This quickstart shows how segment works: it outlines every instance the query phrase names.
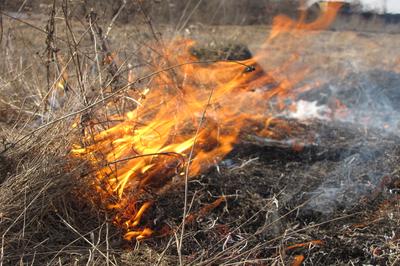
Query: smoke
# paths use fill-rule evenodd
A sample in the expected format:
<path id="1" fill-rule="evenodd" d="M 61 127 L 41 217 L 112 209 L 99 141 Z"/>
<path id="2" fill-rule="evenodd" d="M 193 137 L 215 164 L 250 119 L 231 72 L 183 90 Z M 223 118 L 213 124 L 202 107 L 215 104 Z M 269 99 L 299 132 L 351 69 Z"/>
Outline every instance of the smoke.
<path id="1" fill-rule="evenodd" d="M 398 104 L 400 99 L 400 75 L 394 72 L 377 69 L 362 72 L 352 69 L 344 78 L 330 83 L 328 87 L 331 94 L 346 106 L 346 115 L 334 115 L 331 123 L 340 122 L 345 122 L 354 128 L 360 127 L 366 132 L 374 132 L 372 138 L 363 135 L 348 144 L 348 148 L 343 151 L 341 155 L 343 159 L 338 163 L 333 171 L 328 174 L 328 178 L 321 183 L 309 196 L 315 197 L 306 208 L 326 214 L 332 213 L 339 208 L 349 209 L 357 205 L 363 197 L 370 197 L 379 189 L 384 177 L 390 175 L 391 167 L 379 165 L 378 161 L 384 165 L 386 161 L 390 160 L 387 155 L 392 148 L 385 144 L 386 139 L 395 139 L 399 134 L 400 109 Z"/>
<path id="2" fill-rule="evenodd" d="M 294 101 L 295 110 L 287 110 L 284 116 L 307 122 L 318 121 L 331 127 L 346 127 L 350 136 L 331 136 L 326 132 L 319 132 L 314 136 L 319 150 L 337 150 L 337 159 L 330 162 L 331 165 L 323 176 L 318 176 L 318 184 L 311 184 L 301 197 L 310 201 L 304 209 L 318 212 L 327 215 L 339 210 L 350 210 L 359 204 L 364 199 L 372 200 L 384 190 L 381 185 L 385 177 L 390 176 L 393 169 L 392 155 L 400 134 L 400 74 L 396 71 L 395 62 L 400 54 L 399 49 L 392 46 L 397 36 L 382 34 L 366 34 L 355 32 L 337 32 L 327 31 L 304 36 L 295 36 L 285 35 L 270 44 L 270 57 L 259 64 L 267 71 L 290 62 L 282 72 L 275 76 L 279 82 L 280 78 L 289 80 L 300 71 L 306 71 L 305 79 L 295 84 L 296 88 L 310 87 Z M 332 137 L 342 139 L 340 150 L 330 146 L 335 144 L 326 140 Z"/>
<path id="3" fill-rule="evenodd" d="M 384 142 L 399 135 L 400 108 L 398 104 L 400 99 L 400 75 L 396 72 L 377 69 L 362 71 L 354 67 L 345 70 L 347 74 L 341 79 L 330 79 L 325 88 L 325 97 L 320 98 L 320 108 L 330 108 L 322 104 L 332 97 L 339 100 L 342 104 L 335 111 L 335 107 L 330 107 L 333 114 L 329 123 L 346 123 L 351 128 L 359 128 L 364 131 L 365 135 L 361 132 L 359 137 L 346 144 L 347 148 L 342 151 L 341 158 L 332 171 L 328 173 L 327 178 L 313 191 L 306 196 L 314 198 L 305 208 L 325 214 L 329 214 L 339 209 L 350 209 L 356 206 L 364 198 L 373 199 L 375 193 L 380 193 L 380 186 L 386 176 L 390 175 L 391 167 L 384 164 L 390 159 L 387 155 L 392 148 Z"/>
<path id="4" fill-rule="evenodd" d="M 305 208 L 308 209 L 325 214 L 329 214 L 339 209 L 349 209 L 357 205 L 363 197 L 374 195 L 374 192 L 378 192 L 379 185 L 383 177 L 389 173 L 384 172 L 384 169 L 377 169 L 374 171 L 369 167 L 374 160 L 382 159 L 379 152 L 373 153 L 367 148 L 366 150 L 357 152 L 347 157 L 337 165 L 337 167 L 329 174 L 327 179 L 323 182 L 313 191 L 305 195 L 312 198 L 312 199 Z M 368 198 L 371 200 L 374 198 Z"/>
<path id="5" fill-rule="evenodd" d="M 340 120 L 360 124 L 367 128 L 376 128 L 390 133 L 399 134 L 400 109 L 398 103 L 400 99 L 400 76 L 398 73 L 376 69 L 368 72 L 360 73 L 359 72 L 351 73 L 343 80 L 338 84 L 334 86 L 336 92 L 343 102 L 349 109 L 349 115 Z"/>

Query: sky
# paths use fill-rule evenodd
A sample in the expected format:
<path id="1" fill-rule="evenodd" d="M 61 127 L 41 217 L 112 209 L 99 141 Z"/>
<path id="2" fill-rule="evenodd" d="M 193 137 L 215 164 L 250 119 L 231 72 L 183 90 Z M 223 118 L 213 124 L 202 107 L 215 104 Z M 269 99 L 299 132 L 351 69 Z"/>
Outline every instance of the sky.
<path id="1" fill-rule="evenodd" d="M 361 0 L 361 2 L 365 7 L 367 9 L 377 9 L 381 11 L 383 10 L 384 2 L 384 0 Z M 390 13 L 400 13 L 400 0 L 386 0 L 387 4 L 387 12 Z"/>
<path id="2" fill-rule="evenodd" d="M 348 2 L 360 2 L 363 4 L 364 10 L 369 11 L 374 11 L 383 12 L 384 8 L 384 4 L 385 0 L 343 0 L 341 1 Z M 400 0 L 386 0 L 387 10 L 388 13 L 399 13 L 400 15 Z M 321 1 L 322 0 L 310 0 L 306 3 L 310 4 Z M 339 1 L 337 0 L 324 0 L 327 1 Z"/>

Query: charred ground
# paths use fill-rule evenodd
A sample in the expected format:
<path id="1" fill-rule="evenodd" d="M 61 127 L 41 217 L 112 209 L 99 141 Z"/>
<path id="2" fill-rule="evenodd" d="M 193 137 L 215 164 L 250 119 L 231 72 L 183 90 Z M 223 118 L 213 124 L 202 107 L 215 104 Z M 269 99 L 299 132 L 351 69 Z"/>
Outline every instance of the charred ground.
<path id="1" fill-rule="evenodd" d="M 398 236 L 398 187 L 399 179 L 397 162 L 400 154 L 397 146 L 400 140 L 395 136 L 382 137 L 378 132 L 366 132 L 345 124 L 329 126 L 316 122 L 306 126 L 308 132 L 319 131 L 321 135 L 319 144 L 306 148 L 301 151 L 293 151 L 292 147 L 276 147 L 272 145 L 252 144 L 240 144 L 223 162 L 218 168 L 190 183 L 190 197 L 193 201 L 192 213 L 198 212 L 224 194 L 226 201 L 188 226 L 185 242 L 185 254 L 192 263 L 199 264 L 236 262 L 243 256 L 248 257 L 249 261 L 269 263 L 281 259 L 289 265 L 296 255 L 305 255 L 305 263 L 312 265 L 325 265 L 353 263 L 393 263 L 393 254 L 397 252 L 394 245 Z M 176 226 L 180 223 L 179 215 L 183 200 L 183 190 L 177 189 L 161 199 L 151 218 L 158 223 Z M 148 246 L 160 252 L 164 250 L 169 238 L 164 239 L 149 241 Z M 305 243 L 320 239 L 323 244 L 291 248 L 294 244 Z M 174 246 L 165 255 L 176 256 Z M 334 195 L 324 195 L 332 188 L 337 190 Z M 378 249 L 381 253 L 375 254 Z"/>

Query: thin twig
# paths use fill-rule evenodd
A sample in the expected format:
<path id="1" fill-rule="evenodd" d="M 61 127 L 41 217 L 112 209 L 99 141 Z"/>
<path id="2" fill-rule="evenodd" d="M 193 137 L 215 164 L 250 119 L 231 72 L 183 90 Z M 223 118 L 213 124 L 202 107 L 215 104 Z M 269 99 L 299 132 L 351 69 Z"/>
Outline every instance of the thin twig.
<path id="1" fill-rule="evenodd" d="M 3 35 L 3 13 L 1 9 L 2 9 L 2 6 L 0 6 L 0 44 L 2 43 Z"/>
<path id="2" fill-rule="evenodd" d="M 41 29 L 41 28 L 23 20 L 12 16 L 8 14 L 1 10 L 0 9 L 0 14 L 13 20 L 17 21 L 26 25 L 40 32 L 40 33 L 47 34 L 45 35 L 49 34 L 49 32 L 45 30 Z M 85 53 L 81 51 L 77 48 L 81 55 L 87 58 L 88 60 L 92 61 L 94 60 Z M 57 36 L 54 36 L 54 38 L 66 44 L 68 44 L 68 41 L 61 38 Z M 82 36 L 86 35 L 89 29 L 86 29 L 84 33 L 82 33 Z"/>
<path id="3" fill-rule="evenodd" d="M 188 158 L 188 160 L 185 171 L 185 175 L 184 180 L 185 184 L 184 191 L 184 208 L 182 221 L 181 228 L 181 233 L 178 245 L 178 252 L 180 265 L 183 265 L 181 249 L 182 249 L 183 239 L 184 238 L 185 224 L 187 214 L 188 196 L 188 183 L 190 166 L 194 151 L 197 141 L 198 135 L 205 119 L 206 112 L 208 108 L 210 105 L 214 90 L 214 86 L 210 93 L 206 106 L 205 106 L 198 126 L 195 134 L 193 144 L 190 151 Z"/>
<path id="4" fill-rule="evenodd" d="M 58 214 L 57 215 L 65 225 L 71 229 L 71 230 L 77 234 L 86 242 L 92 246 L 92 248 L 99 252 L 100 255 L 107 259 L 107 256 L 100 250 L 90 241 L 85 237 L 76 229 Z M 111 261 L 110 261 L 112 265 L 117 266 Z"/>
<path id="5" fill-rule="evenodd" d="M 107 29 L 107 31 L 105 35 L 105 39 L 107 39 L 110 32 L 113 26 L 113 25 L 126 5 L 126 0 L 122 0 L 122 3 L 117 12 L 112 19 Z"/>
<path id="6" fill-rule="evenodd" d="M 3 266 L 4 258 L 4 251 L 5 241 L 5 237 L 7 234 L 14 226 L 19 220 L 19 219 L 25 215 L 25 213 L 29 208 L 42 194 L 49 186 L 51 182 L 52 181 L 48 181 L 43 187 L 32 200 L 20 214 L 15 218 L 13 222 L 4 232 L 2 236 L 2 240 L 0 252 L 0 266 Z"/>

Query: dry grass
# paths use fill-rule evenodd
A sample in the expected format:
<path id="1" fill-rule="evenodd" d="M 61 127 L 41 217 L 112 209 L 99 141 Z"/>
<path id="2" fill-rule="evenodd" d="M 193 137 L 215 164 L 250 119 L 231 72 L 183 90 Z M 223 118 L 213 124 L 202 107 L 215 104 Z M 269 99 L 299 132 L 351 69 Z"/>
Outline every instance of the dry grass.
<path id="1" fill-rule="evenodd" d="M 2 125 L 0 134 L 2 139 L 0 177 L 0 231 L 2 235 L 0 265 L 46 265 L 74 265 L 78 264 L 105 265 L 117 265 L 115 254 L 120 252 L 116 249 L 110 249 L 110 242 L 115 234 L 115 230 L 110 229 L 105 214 L 91 209 L 86 203 L 78 200 L 78 178 L 85 167 L 79 163 L 71 163 L 69 153 L 73 140 L 80 136 L 77 130 L 72 129 L 73 120 L 79 115 L 88 114 L 81 110 L 99 98 L 88 96 L 92 89 L 102 87 L 97 84 L 97 77 L 91 77 L 90 70 L 93 61 L 92 48 L 84 45 L 91 45 L 88 23 L 83 29 L 75 31 L 71 25 L 62 20 L 63 12 L 58 6 L 54 16 L 50 15 L 47 20 L 32 20 L 27 23 L 4 17 L 4 30 L 1 54 L 3 61 L 1 72 L 0 106 L 2 114 Z M 56 86 L 64 70 L 69 74 L 66 90 Z"/>
<path id="2" fill-rule="evenodd" d="M 123 92 L 119 93 L 127 82 L 127 72 L 133 67 L 139 76 L 153 72 L 142 52 L 158 37 L 157 30 L 163 31 L 163 39 L 175 34 L 174 30 L 159 26 L 155 32 L 148 23 L 120 26 L 111 25 L 110 40 L 104 48 L 97 26 L 107 28 L 109 24 L 96 25 L 95 21 L 70 21 L 58 5 L 55 15 L 29 20 L 30 25 L 5 17 L 1 54 L 3 62 L 0 68 L 0 232 L 1 236 L 0 265 L 133 265 L 174 265 L 178 262 L 177 236 L 137 243 L 121 243 L 121 233 L 110 224 L 105 212 L 95 209 L 79 195 L 80 178 L 87 170 L 84 163 L 71 160 L 69 153 L 70 148 L 80 137 L 80 131 L 71 127 L 77 119 L 115 112 L 104 107 L 107 101 L 114 101 L 122 113 L 129 105 Z M 200 265 L 219 264 L 231 265 L 242 264 L 289 264 L 299 252 L 286 249 L 292 244 L 322 238 L 331 243 L 323 250 L 311 244 L 300 251 L 308 255 L 308 262 L 318 264 L 326 251 L 339 249 L 333 256 L 344 255 L 337 263 L 353 260 L 357 262 L 378 261 L 380 257 L 392 265 L 399 263 L 399 201 L 389 201 L 382 210 L 371 200 L 371 210 L 350 210 L 328 218 L 309 222 L 305 216 L 300 218 L 295 214 L 312 199 L 293 201 L 287 186 L 295 179 L 301 185 L 301 178 L 315 179 L 341 163 L 332 159 L 327 168 L 319 167 L 323 160 L 300 160 L 296 153 L 280 148 L 269 151 L 259 150 L 256 154 L 267 157 L 263 160 L 255 160 L 252 153 L 241 155 L 245 162 L 234 169 L 222 169 L 222 174 L 215 171 L 190 184 L 190 196 L 195 212 L 222 194 L 228 198 L 227 203 L 207 217 L 200 217 L 189 227 L 184 236 L 183 259 L 186 264 Z M 288 43 L 281 39 L 268 48 L 275 56 L 268 62 L 261 62 L 266 71 L 287 59 L 287 52 L 301 44 L 309 43 L 300 56 L 305 59 L 297 67 L 310 66 L 314 75 L 325 73 L 327 82 L 347 75 L 346 69 L 339 67 L 358 62 L 357 67 L 363 74 L 377 69 L 398 72 L 400 55 L 398 35 L 355 32 L 328 32 L 307 39 Z M 230 42 L 245 44 L 253 52 L 258 49 L 269 27 L 257 26 L 227 27 L 211 27 L 198 24 L 183 30 L 185 36 L 197 38 L 202 46 L 216 50 Z M 173 227 L 179 224 L 183 207 L 182 187 L 165 197 L 152 215 Z M 379 157 L 387 163 L 376 166 L 377 170 L 392 167 L 393 179 L 398 178 L 398 152 L 388 148 L 397 140 L 388 139 L 387 144 L 372 142 L 387 149 L 387 156 Z M 340 250 L 341 240 L 346 241 L 348 250 L 358 241 L 374 249 L 357 255 Z M 118 68 L 102 64 L 102 59 L 109 51 L 118 54 Z M 55 85 L 62 76 L 64 69 L 68 74 L 68 91 L 57 89 Z M 357 222 L 365 222 L 364 232 L 350 227 Z M 55 29 L 53 35 L 42 31 L 47 23 L 47 30 Z M 375 256 L 376 248 L 387 253 Z M 385 239 L 391 231 L 396 235 L 389 239 Z M 336 149 L 327 153 L 336 156 Z M 311 188 L 311 183 L 300 188 Z M 371 256 L 364 260 L 365 253 Z M 58 105 L 52 99 L 60 100 Z M 305 176 L 294 175 L 300 172 Z M 368 167 L 366 163 L 359 168 Z"/>

